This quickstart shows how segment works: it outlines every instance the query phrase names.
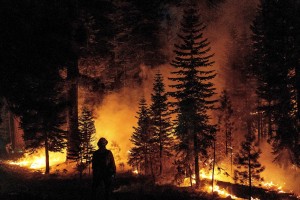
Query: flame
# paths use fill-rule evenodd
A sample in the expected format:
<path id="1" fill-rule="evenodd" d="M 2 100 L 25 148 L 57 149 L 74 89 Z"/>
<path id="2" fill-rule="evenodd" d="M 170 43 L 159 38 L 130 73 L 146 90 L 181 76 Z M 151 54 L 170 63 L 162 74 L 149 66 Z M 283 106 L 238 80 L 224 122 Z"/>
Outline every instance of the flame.
<path id="1" fill-rule="evenodd" d="M 282 189 L 283 187 L 282 185 L 273 183 L 273 181 L 269 181 L 271 182 L 263 182 L 261 183 L 263 188 L 273 191 L 275 191 L 279 193 L 287 193 Z"/>
<path id="2" fill-rule="evenodd" d="M 229 197 L 229 196 L 233 199 L 240 199 L 234 195 L 229 193 L 226 189 L 222 188 L 219 186 L 215 184 L 212 191 L 212 187 L 213 186 L 207 186 L 203 189 L 207 192 L 210 193 L 213 191 L 218 193 L 219 196 L 224 197 Z M 184 178 L 183 183 L 179 186 L 182 187 L 186 187 L 191 185 L 191 181 L 193 185 L 196 183 L 195 179 L 195 175 L 194 173 L 191 177 L 191 179 L 188 177 Z M 204 179 L 208 179 L 211 180 L 211 172 L 206 172 L 206 171 L 202 169 L 199 174 L 200 174 L 200 178 Z M 215 174 L 215 180 L 220 180 L 222 179 L 222 175 L 220 174 Z M 257 200 L 259 199 L 254 199 Z"/>
<path id="3" fill-rule="evenodd" d="M 95 137 L 95 141 L 104 136 L 109 142 L 107 148 L 111 150 L 114 156 L 117 168 L 117 170 L 120 170 L 120 164 L 124 164 L 124 169 L 130 170 L 130 168 L 127 164 L 128 155 L 128 151 L 130 150 L 132 145 L 130 141 L 130 138 L 134 130 L 132 126 L 136 126 L 137 121 L 136 114 L 138 110 L 138 103 L 140 95 L 140 91 L 133 88 L 124 88 L 120 93 L 116 92 L 111 93 L 106 95 L 101 105 L 97 109 L 95 115 L 97 116 L 95 120 L 96 133 Z"/>
<path id="4" fill-rule="evenodd" d="M 234 196 L 236 195 L 231 194 L 223 188 L 221 188 L 217 185 L 214 185 L 213 190 L 215 192 L 217 192 L 219 196 L 224 197 L 225 197 L 225 198 L 230 196 L 232 199 L 238 199 L 238 197 Z M 206 191 L 209 192 L 211 192 L 212 190 L 212 186 L 208 186 L 207 188 L 206 186 Z M 257 200 L 256 198 L 255 200 Z"/>
<path id="5" fill-rule="evenodd" d="M 24 156 L 16 161 L 9 161 L 9 164 L 13 165 L 17 165 L 21 167 L 26 167 L 32 169 L 40 169 L 45 168 L 46 164 L 45 160 L 44 149 L 40 149 L 35 153 L 31 154 L 25 153 Z M 65 153 L 54 152 L 50 152 L 49 155 L 49 165 L 51 166 L 59 164 L 65 162 L 66 157 Z"/>
<path id="6" fill-rule="evenodd" d="M 135 174 L 139 174 L 139 172 L 136 168 L 136 170 L 131 171 Z"/>

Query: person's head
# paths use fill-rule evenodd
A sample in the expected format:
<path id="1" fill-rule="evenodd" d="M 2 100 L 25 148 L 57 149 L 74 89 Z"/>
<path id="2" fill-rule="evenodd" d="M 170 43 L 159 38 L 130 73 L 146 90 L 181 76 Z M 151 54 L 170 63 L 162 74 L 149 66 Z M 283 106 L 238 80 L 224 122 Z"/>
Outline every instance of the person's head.
<path id="1" fill-rule="evenodd" d="M 105 148 L 108 143 L 108 141 L 104 138 L 102 138 L 104 137 L 100 138 L 97 144 L 99 148 Z"/>

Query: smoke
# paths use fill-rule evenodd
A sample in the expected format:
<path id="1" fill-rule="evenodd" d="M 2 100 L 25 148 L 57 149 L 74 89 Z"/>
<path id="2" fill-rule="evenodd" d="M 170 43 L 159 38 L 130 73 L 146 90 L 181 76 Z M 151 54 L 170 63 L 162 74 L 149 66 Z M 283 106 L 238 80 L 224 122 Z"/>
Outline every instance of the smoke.
<path id="1" fill-rule="evenodd" d="M 260 161 L 263 166 L 265 166 L 265 170 L 262 173 L 262 177 L 268 182 L 272 181 L 275 184 L 279 185 L 283 187 L 283 191 L 288 192 L 291 190 L 295 193 L 300 194 L 300 187 L 299 189 L 300 181 L 300 176 L 299 171 L 300 170 L 295 167 L 293 169 L 292 165 L 286 166 L 278 166 L 280 165 L 274 163 L 273 161 L 274 157 L 272 153 L 272 150 L 271 145 L 266 142 L 264 142 L 259 146 L 262 150 L 262 155 L 261 153 Z"/>
<path id="2" fill-rule="evenodd" d="M 251 33 L 250 28 L 251 23 L 254 18 L 257 6 L 257 0 L 239 0 L 241 1 L 233 0 L 227 0 L 216 8 L 212 9 L 205 8 L 203 9 L 200 8 L 200 11 L 204 11 L 202 15 L 205 23 L 207 26 L 204 36 L 208 38 L 211 43 L 211 51 L 214 55 L 213 59 L 215 62 L 214 66 L 218 72 L 218 76 L 215 83 L 219 92 L 224 89 L 233 78 L 236 77 L 236 74 L 232 74 L 232 70 L 227 69 L 232 67 L 229 65 L 235 61 L 233 60 L 245 54 L 239 46 L 244 46 L 243 51 L 247 51 L 250 46 L 246 46 L 250 41 L 238 41 L 236 40 L 245 34 L 249 39 Z M 242 66 L 242 63 L 239 63 L 240 67 Z"/>
<path id="3" fill-rule="evenodd" d="M 170 72 L 173 68 L 168 64 L 155 68 L 154 69 L 144 65 L 140 65 L 140 73 L 139 75 L 142 80 L 142 84 L 133 88 L 124 88 L 120 91 L 113 92 L 106 95 L 101 105 L 97 107 L 96 112 L 97 119 L 95 123 L 97 132 L 96 138 L 105 137 L 109 140 L 111 144 L 115 142 L 119 145 L 120 151 L 118 152 L 120 159 L 119 163 L 127 163 L 128 151 L 131 147 L 130 138 L 133 131 L 133 126 L 136 126 L 137 121 L 136 117 L 138 109 L 138 104 L 140 97 L 144 95 L 149 105 L 150 101 L 155 73 L 159 71 L 163 74 L 167 92 L 169 90 L 168 86 L 170 83 L 167 77 L 170 77 Z M 207 27 L 203 36 L 208 38 L 211 43 L 212 48 L 211 52 L 215 54 L 213 58 L 215 62 L 214 67 L 219 75 L 214 79 L 218 94 L 225 86 L 226 77 L 231 75 L 224 73 L 223 67 L 228 63 L 228 55 L 234 49 L 228 49 L 226 44 L 231 40 L 230 32 L 232 28 L 236 28 L 239 33 L 249 32 L 250 23 L 255 12 L 256 4 L 256 0 L 247 1 L 247 0 L 238 1 L 234 0 L 229 0 L 221 4 L 216 8 L 208 8 L 206 4 L 199 4 L 199 10 Z M 169 32 L 169 37 L 164 36 L 167 51 L 171 60 L 174 56 L 172 50 L 172 46 L 177 41 L 176 35 L 180 26 L 180 21 L 182 14 L 182 8 L 173 6 L 170 10 L 171 24 Z"/>
<path id="4" fill-rule="evenodd" d="M 138 99 L 139 89 L 135 88 L 124 88 L 122 91 L 109 94 L 104 98 L 103 102 L 96 111 L 97 119 L 95 120 L 96 134 L 96 142 L 101 137 L 105 137 L 109 141 L 108 146 L 109 150 L 112 148 L 111 144 L 115 143 L 119 146 L 120 150 L 119 152 L 113 152 L 115 157 L 120 159 L 116 159 L 117 165 L 122 163 L 126 164 L 127 162 L 128 152 L 131 146 L 130 140 L 130 136 L 133 131 L 133 125 L 135 125 L 137 121 L 135 117 L 138 109 Z"/>
<path id="5" fill-rule="evenodd" d="M 120 164 L 125 164 L 125 169 L 128 169 L 127 162 L 128 155 L 129 151 L 132 146 L 130 138 L 134 130 L 133 127 L 137 125 L 137 119 L 138 103 L 143 95 L 146 99 L 148 106 L 151 102 L 151 96 L 155 73 L 156 74 L 158 71 L 164 75 L 166 82 L 168 77 L 169 67 L 167 66 L 160 66 L 159 70 L 157 69 L 151 69 L 146 66 L 142 65 L 140 67 L 140 72 L 139 76 L 143 81 L 140 86 L 130 87 L 126 87 L 119 91 L 117 91 L 107 94 L 104 98 L 102 104 L 97 107 L 95 112 L 96 118 L 95 122 L 96 130 L 96 139 L 95 143 L 101 137 L 105 137 L 109 141 L 108 148 L 112 150 L 114 154 L 117 165 L 120 169 Z"/>

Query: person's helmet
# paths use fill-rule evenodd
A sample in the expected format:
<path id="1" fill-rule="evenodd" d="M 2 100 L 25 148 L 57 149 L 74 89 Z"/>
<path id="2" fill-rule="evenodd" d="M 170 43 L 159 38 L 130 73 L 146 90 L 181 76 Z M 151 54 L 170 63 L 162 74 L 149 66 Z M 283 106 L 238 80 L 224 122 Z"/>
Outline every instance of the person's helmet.
<path id="1" fill-rule="evenodd" d="M 105 138 L 101 137 L 103 138 L 100 138 L 97 144 L 99 147 L 101 146 L 105 146 L 109 143 L 108 142 Z"/>

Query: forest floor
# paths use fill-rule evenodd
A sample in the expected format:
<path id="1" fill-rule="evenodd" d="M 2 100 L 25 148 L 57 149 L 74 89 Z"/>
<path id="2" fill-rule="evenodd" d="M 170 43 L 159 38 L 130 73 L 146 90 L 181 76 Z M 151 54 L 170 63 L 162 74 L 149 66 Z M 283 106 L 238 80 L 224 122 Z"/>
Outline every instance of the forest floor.
<path id="1" fill-rule="evenodd" d="M 39 171 L 28 170 L 28 169 L 16 166 L 9 165 L 0 161 L 0 199 L 3 200 L 82 200 L 93 200 L 91 190 L 91 176 L 85 176 L 81 181 L 78 175 L 70 176 L 62 176 L 55 174 L 45 175 Z M 112 200 L 197 200 L 206 200 L 231 199 L 231 197 L 221 198 L 217 194 L 213 195 L 203 192 L 196 191 L 192 188 L 188 187 L 177 187 L 173 185 L 156 185 L 144 177 L 134 175 L 130 173 L 117 174 Z M 265 190 L 260 188 L 253 188 L 252 191 L 260 200 L 296 200 L 297 198 L 291 194 L 282 194 Z M 246 199 L 247 197 L 248 187 L 222 182 L 218 182 L 218 186 L 226 188 L 231 188 L 231 192 L 242 199 Z"/>

